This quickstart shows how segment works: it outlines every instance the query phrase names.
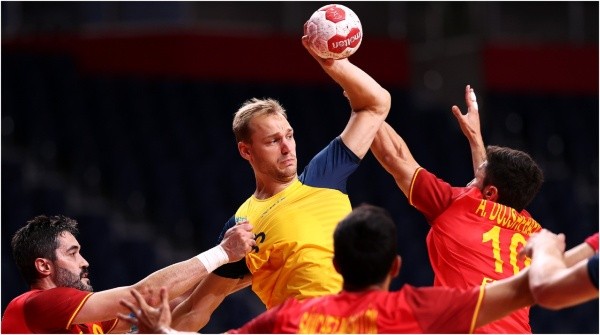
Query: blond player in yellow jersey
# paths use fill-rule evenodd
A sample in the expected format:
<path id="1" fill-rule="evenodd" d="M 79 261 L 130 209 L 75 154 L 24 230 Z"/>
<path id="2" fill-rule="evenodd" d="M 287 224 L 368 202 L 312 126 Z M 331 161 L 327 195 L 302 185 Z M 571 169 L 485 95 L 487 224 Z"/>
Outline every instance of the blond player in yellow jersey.
<path id="1" fill-rule="evenodd" d="M 248 221 L 253 225 L 257 246 L 243 261 L 219 268 L 199 284 L 191 295 L 174 309 L 173 328 L 179 330 L 198 331 L 207 323 L 212 313 L 228 294 L 250 285 L 268 309 L 276 306 L 289 297 L 304 298 L 337 293 L 342 290 L 342 279 L 333 266 L 333 232 L 338 222 L 351 212 L 351 204 L 346 191 L 346 180 L 356 169 L 368 150 L 376 133 L 388 114 L 391 102 L 390 94 L 366 73 L 345 59 L 337 60 L 319 58 L 310 50 L 305 35 L 302 40 L 304 46 L 332 79 L 340 85 L 349 101 L 351 109 L 349 120 L 344 130 L 313 158 L 298 177 L 294 132 L 281 105 L 273 99 L 249 99 L 234 115 L 233 128 L 240 155 L 251 164 L 256 180 L 256 189 L 249 199 L 241 205 L 235 214 L 225 225 L 224 231 L 238 222 Z M 326 113 L 335 111 L 323 111 L 323 117 L 327 117 Z"/>

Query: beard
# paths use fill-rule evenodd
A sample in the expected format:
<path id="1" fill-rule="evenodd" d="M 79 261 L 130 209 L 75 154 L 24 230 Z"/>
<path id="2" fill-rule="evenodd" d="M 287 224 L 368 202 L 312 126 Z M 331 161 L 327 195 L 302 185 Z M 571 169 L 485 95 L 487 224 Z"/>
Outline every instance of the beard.
<path id="1" fill-rule="evenodd" d="M 293 164 L 280 169 L 277 165 L 269 166 L 265 167 L 269 171 L 268 174 L 272 177 L 281 182 L 288 182 L 292 180 L 297 177 L 297 162 L 296 159 Z M 295 159 L 295 155 L 291 156 Z"/>
<path id="2" fill-rule="evenodd" d="M 283 182 L 288 182 L 294 179 L 297 175 L 297 169 L 294 165 L 294 167 L 289 167 L 283 170 L 274 170 L 273 173 L 274 177 L 275 176 L 276 180 Z"/>
<path id="3" fill-rule="evenodd" d="M 93 287 L 89 284 L 87 284 L 82 281 L 84 274 L 88 274 L 87 268 L 83 269 L 79 275 L 73 273 L 65 269 L 60 267 L 56 267 L 56 272 L 54 280 L 57 286 L 62 287 L 69 287 L 85 291 L 93 292 Z"/>

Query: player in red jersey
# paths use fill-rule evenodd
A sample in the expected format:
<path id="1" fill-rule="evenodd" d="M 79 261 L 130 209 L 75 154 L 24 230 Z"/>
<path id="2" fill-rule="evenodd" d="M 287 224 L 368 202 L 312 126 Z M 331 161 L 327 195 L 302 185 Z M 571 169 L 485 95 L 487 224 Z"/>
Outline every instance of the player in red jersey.
<path id="1" fill-rule="evenodd" d="M 127 311 L 119 302 L 120 299 L 133 299 L 129 292 L 133 287 L 147 296 L 152 296 L 152 288 L 161 285 L 169 286 L 169 293 L 175 298 L 190 289 L 215 268 L 223 264 L 241 259 L 255 246 L 254 236 L 251 232 L 251 225 L 244 223 L 230 229 L 221 244 L 188 260 L 177 263 L 156 271 L 132 286 L 121 287 L 94 293 L 88 277 L 88 263 L 80 253 L 81 247 L 75 237 L 78 232 L 77 221 L 64 216 L 42 216 L 34 218 L 16 232 L 12 239 L 12 246 L 14 258 L 22 275 L 30 287 L 29 291 L 13 299 L 7 307 L 2 318 L 1 333 L 93 333 L 126 332 L 130 325 L 116 320 L 116 313 Z"/>
<path id="2" fill-rule="evenodd" d="M 386 209 L 369 205 L 360 205 L 339 223 L 334 232 L 334 266 L 342 275 L 344 281 L 342 293 L 300 300 L 289 298 L 282 304 L 265 312 L 238 329 L 230 330 L 229 333 L 467 333 L 479 326 L 499 318 L 513 310 L 531 304 L 533 300 L 528 285 L 528 276 L 525 270 L 513 277 L 483 286 L 474 286 L 466 289 L 442 287 L 425 287 L 420 289 L 406 284 L 399 291 L 389 292 L 391 280 L 399 274 L 401 259 L 397 253 L 397 237 L 396 226 Z M 175 332 L 169 326 L 171 320 L 166 291 L 161 290 L 162 306 L 155 308 L 147 304 L 137 292 L 132 291 L 138 303 L 123 302 L 138 318 L 120 314 L 121 319 L 135 323 L 142 332 L 151 333 L 161 332 L 166 333 Z"/>
<path id="3" fill-rule="evenodd" d="M 405 142 L 388 123 L 384 123 L 370 148 L 380 163 L 392 176 L 411 204 L 423 214 L 431 227 L 426 240 L 431 264 L 435 275 L 434 286 L 465 288 L 509 277 L 518 273 L 530 263 L 529 259 L 518 259 L 518 250 L 524 246 L 530 234 L 538 231 L 542 228 L 525 209 L 538 192 L 543 182 L 543 173 L 531 157 L 524 152 L 504 147 L 492 146 L 484 147 L 480 129 L 477 101 L 473 90 L 466 85 L 465 96 L 468 112 L 464 116 L 456 105 L 452 110 L 470 144 L 476 177 L 465 187 L 454 187 L 420 166 L 413 157 Z M 529 307 L 513 312 L 510 316 L 476 330 L 480 333 L 531 333 L 529 322 Z"/>

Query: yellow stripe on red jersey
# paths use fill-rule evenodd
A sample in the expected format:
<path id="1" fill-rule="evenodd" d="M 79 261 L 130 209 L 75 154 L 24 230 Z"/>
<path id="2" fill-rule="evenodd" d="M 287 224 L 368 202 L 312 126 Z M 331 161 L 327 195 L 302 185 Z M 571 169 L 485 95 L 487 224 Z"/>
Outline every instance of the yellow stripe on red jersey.
<path id="1" fill-rule="evenodd" d="M 467 288 L 480 285 L 484 281 L 500 280 L 518 273 L 531 263 L 528 258 L 522 259 L 518 257 L 518 252 L 525 244 L 531 234 L 541 230 L 540 224 L 525 210 L 518 212 L 513 208 L 485 199 L 477 187 L 453 187 L 427 170 L 420 168 L 415 172 L 409 196 L 410 203 L 424 215 L 431 227 L 426 240 L 430 261 L 435 275 L 434 286 Z M 475 333 L 531 333 L 529 322 L 529 306 L 518 310 L 501 319 L 478 328 Z"/>

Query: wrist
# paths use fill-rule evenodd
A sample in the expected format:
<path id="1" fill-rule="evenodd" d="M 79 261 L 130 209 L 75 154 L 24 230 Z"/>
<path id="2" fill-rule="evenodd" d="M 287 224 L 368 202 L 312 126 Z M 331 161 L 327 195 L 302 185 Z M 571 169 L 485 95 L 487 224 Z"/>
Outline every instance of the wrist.
<path id="1" fill-rule="evenodd" d="M 207 272 L 210 273 L 222 265 L 229 263 L 229 257 L 221 245 L 218 245 L 196 256 L 204 266 Z"/>

